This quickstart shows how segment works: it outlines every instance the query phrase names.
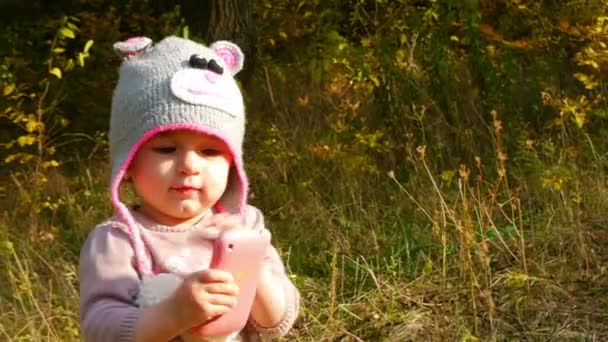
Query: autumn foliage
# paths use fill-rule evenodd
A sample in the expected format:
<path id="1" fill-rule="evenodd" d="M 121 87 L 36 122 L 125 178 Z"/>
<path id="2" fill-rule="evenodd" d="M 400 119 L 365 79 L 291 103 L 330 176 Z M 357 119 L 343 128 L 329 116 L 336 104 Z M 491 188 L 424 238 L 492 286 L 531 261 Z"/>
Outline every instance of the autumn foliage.
<path id="1" fill-rule="evenodd" d="M 335 340 L 395 341 L 420 340 L 600 340 L 608 338 L 606 315 L 608 277 L 606 243 L 608 120 L 608 1 L 468 0 L 409 0 L 377 1 L 262 0 L 254 2 L 258 59 L 252 80 L 246 88 L 248 123 L 245 159 L 252 186 L 250 201 L 265 209 L 272 233 L 303 296 L 304 311 L 290 339 L 308 341 Z M 107 200 L 107 130 L 111 92 L 119 60 L 111 50 L 111 43 L 139 33 L 157 40 L 170 33 L 200 40 L 181 17 L 179 6 L 158 16 L 145 1 L 64 1 L 45 17 L 10 22 L 0 34 L 0 204 L 0 306 L 0 335 L 16 340 L 79 340 L 75 271 L 80 244 L 93 225 L 113 212 Z"/>

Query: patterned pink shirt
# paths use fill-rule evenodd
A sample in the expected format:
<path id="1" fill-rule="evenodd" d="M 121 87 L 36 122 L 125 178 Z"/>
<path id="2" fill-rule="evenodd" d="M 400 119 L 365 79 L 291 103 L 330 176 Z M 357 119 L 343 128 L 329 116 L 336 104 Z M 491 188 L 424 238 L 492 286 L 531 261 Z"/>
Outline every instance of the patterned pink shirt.
<path id="1" fill-rule="evenodd" d="M 81 330 L 86 341 L 134 341 L 134 327 L 140 311 L 135 302 L 140 281 L 140 276 L 134 266 L 134 253 L 123 221 L 116 216 L 99 225 L 91 232 L 81 250 L 80 259 L 80 312 Z M 152 260 L 154 273 L 171 273 L 183 275 L 208 268 L 211 259 L 213 239 L 217 237 L 219 231 L 208 227 L 170 227 L 158 225 L 134 211 L 130 212 L 141 227 L 141 234 Z M 272 270 L 277 282 L 283 284 L 286 296 L 286 310 L 279 324 L 274 327 L 261 327 L 251 318 L 243 331 L 241 331 L 236 341 L 257 341 L 262 336 L 281 336 L 287 333 L 296 319 L 299 308 L 299 293 L 287 275 L 279 255 L 274 247 L 270 247 L 265 260 L 266 266 Z M 246 210 L 247 220 L 253 229 L 266 229 L 261 211 L 249 205 Z"/>

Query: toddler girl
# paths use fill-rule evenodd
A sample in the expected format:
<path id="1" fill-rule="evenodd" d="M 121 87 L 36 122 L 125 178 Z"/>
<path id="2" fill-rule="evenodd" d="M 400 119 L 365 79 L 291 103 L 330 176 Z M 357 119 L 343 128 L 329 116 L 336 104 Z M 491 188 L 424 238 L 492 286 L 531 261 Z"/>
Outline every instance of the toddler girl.
<path id="1" fill-rule="evenodd" d="M 238 289 L 229 272 L 209 269 L 213 241 L 223 229 L 252 229 L 267 233 L 261 211 L 246 204 L 248 184 L 243 166 L 242 145 L 245 127 L 245 113 L 242 95 L 233 76 L 242 68 L 244 58 L 240 49 L 231 42 L 218 41 L 207 47 L 186 39 L 168 37 L 154 45 L 149 38 L 139 37 L 114 44 L 115 49 L 124 59 L 119 72 L 119 79 L 113 95 L 109 138 L 112 167 L 110 192 L 117 214 L 94 228 L 82 248 L 80 258 L 80 309 L 81 329 L 86 341 L 123 341 L 218 340 L 191 336 L 191 329 L 230 310 L 234 306 Z M 263 336 L 281 336 L 288 332 L 296 318 L 299 307 L 299 293 L 287 276 L 278 252 L 271 245 L 265 257 L 248 322 L 243 330 L 218 339 L 224 341 L 254 341 Z M 120 199 L 121 184 L 131 182 L 141 203 L 136 207 L 127 207 Z"/>

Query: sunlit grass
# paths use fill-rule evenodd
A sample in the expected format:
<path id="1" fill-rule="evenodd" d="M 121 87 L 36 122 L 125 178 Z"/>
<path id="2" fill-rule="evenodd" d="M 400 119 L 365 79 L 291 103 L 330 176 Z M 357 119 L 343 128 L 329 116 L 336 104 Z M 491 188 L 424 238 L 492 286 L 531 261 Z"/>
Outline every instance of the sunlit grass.
<path id="1" fill-rule="evenodd" d="M 598 341 L 608 336 L 606 288 L 608 281 L 606 242 L 607 178 L 601 168 L 580 170 L 580 177 L 561 187 L 543 185 L 524 175 L 526 170 L 507 163 L 506 152 L 498 148 L 493 159 L 464 161 L 452 174 L 433 169 L 433 157 L 423 145 L 412 151 L 414 166 L 380 173 L 355 172 L 342 167 L 339 160 L 324 160 L 304 146 L 307 139 L 298 136 L 303 145 L 284 145 L 285 159 L 297 154 L 298 162 L 286 162 L 281 169 L 275 165 L 283 161 L 275 155 L 251 159 L 247 167 L 253 184 L 251 202 L 264 210 L 269 228 L 303 298 L 301 316 L 288 339 L 298 341 L 343 341 L 498 340 L 512 339 Z M 79 341 L 77 264 L 79 247 L 91 228 L 113 212 L 107 197 L 107 165 L 106 161 L 81 161 L 74 176 L 70 171 L 47 173 L 48 182 L 40 187 L 27 187 L 27 173 L 6 179 L 5 187 L 15 189 L 2 198 L 3 213 L 0 217 L 0 337 L 9 341 Z M 278 127 L 275 137 L 286 139 L 287 127 Z M 495 146 L 504 132 L 495 131 Z"/>
<path id="2" fill-rule="evenodd" d="M 521 203 L 535 203 L 516 190 L 517 184 L 506 185 L 499 179 L 473 179 L 476 170 L 463 167 L 450 185 L 425 164 L 426 156 L 419 150 L 420 173 L 403 182 L 395 172 L 369 177 L 343 174 L 332 181 L 332 195 L 323 192 L 327 185 L 320 177 L 304 189 L 294 180 L 280 185 L 258 182 L 252 202 L 265 209 L 269 226 L 297 285 L 303 296 L 301 317 L 289 338 L 298 341 L 353 341 L 462 340 L 519 338 L 545 340 L 599 340 L 606 335 L 606 261 L 604 219 L 598 213 L 606 211 L 608 204 L 598 197 L 607 193 L 603 173 L 588 174 L 577 182 L 587 190 L 582 198 L 574 200 L 589 206 L 576 205 L 565 190 L 546 190 L 543 207 L 526 207 Z M 50 176 L 47 187 L 20 191 L 43 191 L 62 204 L 52 210 L 45 207 L 38 215 L 28 215 L 32 204 L 20 204 L 25 195 L 17 191 L 2 199 L 6 209 L 1 219 L 0 336 L 8 341 L 61 341 L 78 340 L 78 297 L 76 271 L 79 246 L 92 226 L 112 212 L 105 198 L 106 171 L 90 172 L 88 176 L 70 178 L 57 174 Z M 371 185 L 379 192 L 372 200 L 362 197 Z M 253 179 L 261 169 L 251 165 Z"/>
<path id="3" fill-rule="evenodd" d="M 586 101 L 575 102 L 579 85 L 562 85 L 562 61 L 552 54 L 575 53 L 580 42 L 553 50 L 516 50 L 473 35 L 479 50 L 464 46 L 463 22 L 478 20 L 474 12 L 461 23 L 436 23 L 433 11 L 446 7 L 440 2 L 429 2 L 424 36 L 386 25 L 378 26 L 375 16 L 354 17 L 364 29 L 378 29 L 377 37 L 340 38 L 346 48 L 324 50 L 327 65 L 310 70 L 307 52 L 289 62 L 264 55 L 249 98 L 246 166 L 252 187 L 250 202 L 263 210 L 274 240 L 302 297 L 302 311 L 288 341 L 608 341 L 608 218 L 608 178 L 606 174 L 605 134 L 589 123 L 606 122 L 591 116 L 591 108 L 600 117 L 605 94 L 596 89 L 594 108 Z M 59 171 L 45 171 L 43 183 L 24 167 L 21 173 L 1 173 L 0 188 L 0 341 L 79 341 L 77 264 L 80 246 L 93 226 L 113 214 L 108 195 L 108 164 L 101 144 L 83 154 L 99 158 L 86 160 L 64 155 Z M 318 26 L 319 47 L 328 47 L 323 26 Z M 295 40 L 293 46 L 279 48 L 298 50 L 310 42 Z M 309 81 L 311 71 L 322 73 L 323 80 Z M 414 9 L 400 2 L 384 2 L 404 6 L 398 11 Z M 361 50 L 359 38 L 373 45 Z M 548 91 L 554 86 L 574 95 Z M 538 33 L 540 38 L 553 36 L 553 31 Z M 367 12 L 365 1 L 356 5 Z M 382 46 L 383 33 L 390 44 Z M 575 122 L 561 114 L 570 112 Z M 498 109 L 482 112 L 492 104 Z M 516 122 L 522 116 L 531 122 Z"/>

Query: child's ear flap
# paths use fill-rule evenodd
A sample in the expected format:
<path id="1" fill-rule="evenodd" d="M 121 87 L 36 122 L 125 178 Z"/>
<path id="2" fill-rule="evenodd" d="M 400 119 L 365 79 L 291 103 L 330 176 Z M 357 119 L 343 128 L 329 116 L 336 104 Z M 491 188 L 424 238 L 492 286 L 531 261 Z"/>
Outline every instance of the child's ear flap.
<path id="1" fill-rule="evenodd" d="M 239 47 L 235 44 L 229 41 L 216 41 L 209 46 L 222 60 L 227 68 L 233 76 L 237 74 L 242 69 L 244 61 L 244 55 Z"/>
<path id="2" fill-rule="evenodd" d="M 152 39 L 145 37 L 133 37 L 123 41 L 114 43 L 113 46 L 115 52 L 124 60 L 128 60 L 141 55 L 148 51 L 152 46 Z"/>

